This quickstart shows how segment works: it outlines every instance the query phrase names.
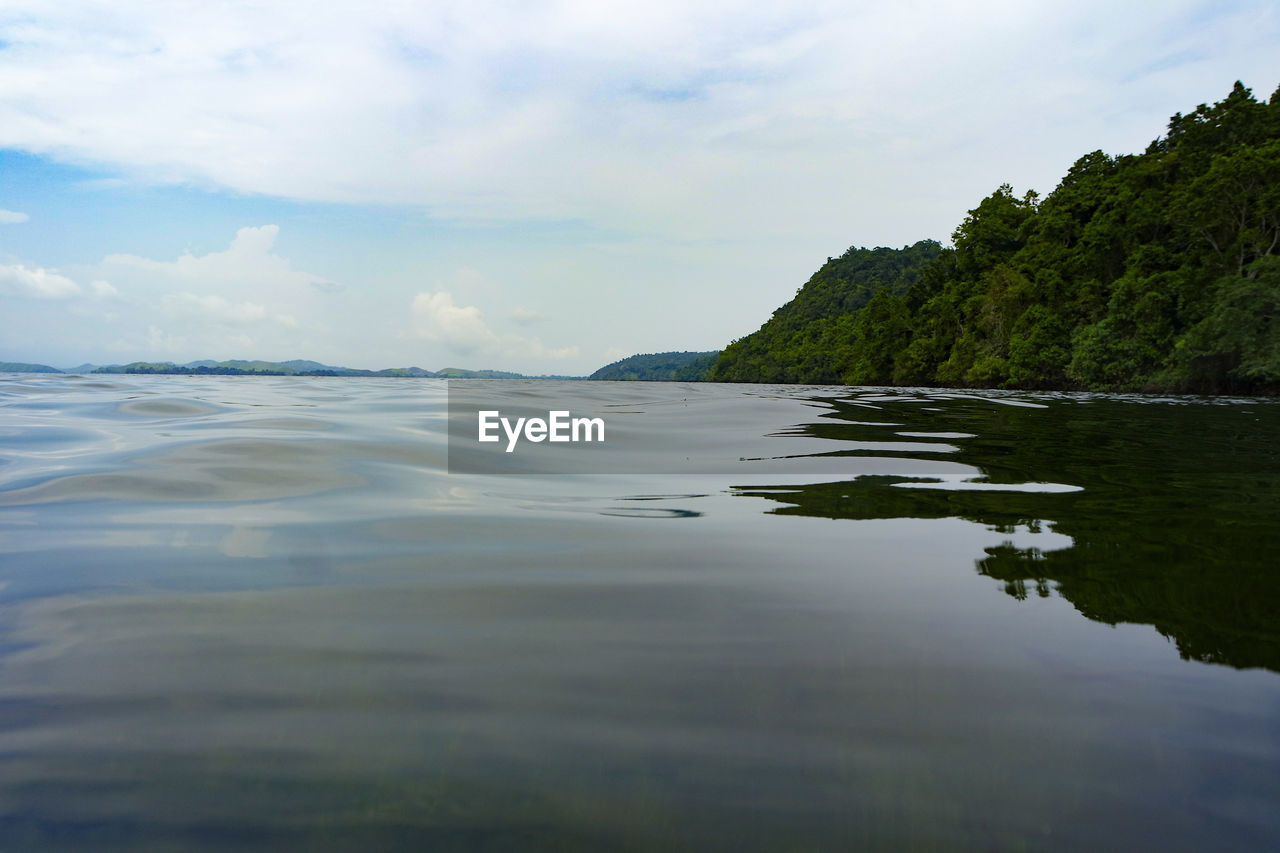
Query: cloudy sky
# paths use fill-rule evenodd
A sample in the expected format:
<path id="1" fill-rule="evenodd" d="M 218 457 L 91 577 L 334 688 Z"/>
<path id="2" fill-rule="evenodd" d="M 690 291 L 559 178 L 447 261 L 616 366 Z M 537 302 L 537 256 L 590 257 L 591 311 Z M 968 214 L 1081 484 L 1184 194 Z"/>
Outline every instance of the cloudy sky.
<path id="1" fill-rule="evenodd" d="M 826 259 L 854 245 L 899 247 L 928 236 L 945 242 L 967 210 L 1002 183 L 1047 193 L 1076 158 L 1090 151 L 1137 152 L 1162 133 L 1169 116 L 1224 97 L 1238 78 L 1265 99 L 1280 85 L 1280 12 L 1272 0 L 1236 2 L 664 2 L 188 2 L 7 0 L 0 8 L 0 360 L 73 364 L 211 358 L 305 358 L 357 367 L 456 366 L 577 375 L 634 352 L 714 349 L 757 328 Z"/>

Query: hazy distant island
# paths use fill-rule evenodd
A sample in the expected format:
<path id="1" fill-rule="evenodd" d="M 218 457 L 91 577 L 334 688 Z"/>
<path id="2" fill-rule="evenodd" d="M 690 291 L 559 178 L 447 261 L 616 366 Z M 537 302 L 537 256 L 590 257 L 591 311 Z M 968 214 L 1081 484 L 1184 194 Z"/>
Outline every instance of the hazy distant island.
<path id="1" fill-rule="evenodd" d="M 227 360 L 223 361 L 201 360 L 179 365 L 168 362 L 133 362 L 128 364 L 101 366 L 85 372 L 116 374 L 233 375 L 355 376 L 432 377 L 436 373 L 416 367 L 397 368 L 374 371 L 327 365 L 318 362 L 300 359 L 281 362 L 254 360 Z"/>
<path id="2" fill-rule="evenodd" d="M 209 375 L 258 376 L 308 376 L 513 379 L 689 381 L 700 381 L 719 356 L 719 351 L 702 352 L 674 352 L 636 355 L 611 363 L 587 377 L 566 375 L 530 375 L 498 370 L 476 370 L 448 367 L 435 371 L 414 367 L 374 370 L 358 369 L 299 359 L 279 362 L 256 360 L 201 360 L 178 364 L 170 362 L 135 362 L 117 365 L 82 364 L 71 368 L 59 368 L 42 364 L 10 362 L 0 362 L 0 372 L 27 373 Z"/>
<path id="3" fill-rule="evenodd" d="M 61 373 L 65 371 L 47 365 L 39 364 L 15 362 L 0 362 L 0 373 L 4 372 L 19 373 Z"/>
<path id="4" fill-rule="evenodd" d="M 292 360 L 281 362 L 254 360 L 200 360 L 179 364 L 168 362 L 135 362 L 119 365 L 105 365 L 83 364 L 76 367 L 63 369 L 41 364 L 0 362 L 0 372 L 33 373 L 104 374 L 224 375 L 383 377 L 429 378 L 543 379 L 576 379 L 581 377 L 555 375 L 527 376 L 513 372 L 494 370 L 472 370 L 448 367 L 436 372 L 417 367 L 369 370 L 329 365 L 307 360 Z"/>

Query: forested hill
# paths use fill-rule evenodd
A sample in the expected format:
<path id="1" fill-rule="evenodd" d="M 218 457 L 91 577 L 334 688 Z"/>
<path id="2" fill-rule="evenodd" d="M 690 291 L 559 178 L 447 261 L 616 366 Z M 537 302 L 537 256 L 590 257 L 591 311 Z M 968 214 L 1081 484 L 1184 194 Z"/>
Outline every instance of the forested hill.
<path id="1" fill-rule="evenodd" d="M 593 380 L 697 381 L 704 378 L 707 371 L 716 361 L 720 351 L 698 352 L 684 351 L 634 355 L 602 367 L 587 378 Z"/>
<path id="2" fill-rule="evenodd" d="M 729 345 L 711 370 L 714 381 L 837 383 L 849 372 L 850 343 L 874 335 L 874 330 L 857 328 L 877 312 L 861 312 L 881 291 L 901 298 L 930 264 L 938 259 L 943 250 L 936 241 L 926 240 L 901 249 L 852 247 L 840 257 L 829 259 L 797 293 L 794 299 L 776 310 L 760 330 Z"/>
<path id="3" fill-rule="evenodd" d="M 1280 90 L 1264 103 L 1239 82 L 1224 100 L 1171 118 L 1166 133 L 1140 154 L 1114 157 L 1097 150 L 1079 159 L 1049 196 L 1017 195 L 1007 184 L 979 203 L 953 233 L 950 250 L 925 242 L 903 250 L 855 249 L 828 263 L 759 331 L 728 346 L 710 374 L 715 380 L 1000 387 L 1164 390 L 1221 393 L 1274 393 L 1280 390 Z M 880 267 L 896 257 L 900 276 L 889 280 Z M 848 258 L 850 276 L 836 274 Z"/>

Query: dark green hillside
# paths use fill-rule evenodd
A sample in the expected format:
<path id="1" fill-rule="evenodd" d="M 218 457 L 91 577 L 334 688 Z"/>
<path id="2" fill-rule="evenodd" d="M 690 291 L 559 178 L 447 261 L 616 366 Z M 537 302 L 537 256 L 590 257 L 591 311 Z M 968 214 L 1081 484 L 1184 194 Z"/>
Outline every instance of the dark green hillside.
<path id="1" fill-rule="evenodd" d="M 855 261 L 883 252 L 897 257 L 904 275 L 893 283 L 871 269 L 837 281 L 831 260 L 760 331 L 728 346 L 712 373 L 719 380 L 998 387 L 1166 390 L 1217 393 L 1273 393 L 1280 389 L 1280 90 L 1264 103 L 1238 82 L 1224 100 L 1171 118 L 1166 133 L 1140 154 L 1114 157 L 1097 150 L 1079 159 L 1045 199 L 1003 185 L 973 209 L 952 235 L 953 249 L 922 242 L 906 250 L 850 250 Z"/>
<path id="2" fill-rule="evenodd" d="M 713 368 L 711 378 L 716 381 L 838 383 L 854 370 L 861 355 L 854 323 L 861 309 L 876 301 L 871 313 L 879 317 L 879 303 L 875 297 L 883 291 L 898 298 L 905 294 L 943 250 L 936 241 L 926 240 L 902 249 L 852 247 L 839 258 L 829 258 L 788 304 L 781 306 L 760 330 L 729 345 Z"/>
<path id="3" fill-rule="evenodd" d="M 696 381 L 701 381 L 720 355 L 720 351 L 700 352 L 681 351 L 650 354 L 639 354 L 614 362 L 599 369 L 587 378 L 591 380 Z"/>

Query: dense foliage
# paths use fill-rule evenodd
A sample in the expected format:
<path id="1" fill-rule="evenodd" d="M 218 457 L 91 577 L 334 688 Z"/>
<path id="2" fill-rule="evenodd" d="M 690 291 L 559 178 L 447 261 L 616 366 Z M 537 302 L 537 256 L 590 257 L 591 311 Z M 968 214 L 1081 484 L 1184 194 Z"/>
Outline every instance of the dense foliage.
<path id="1" fill-rule="evenodd" d="M 1280 89 L 1264 104 L 1239 82 L 1224 100 L 1170 119 L 1167 133 L 1139 155 L 1112 157 L 1098 150 L 1079 159 L 1047 198 L 1002 186 L 973 209 L 952 235 L 953 249 L 925 241 L 901 250 L 856 248 L 829 262 L 761 330 L 729 345 L 710 373 L 713 380 L 736 381 L 1048 388 L 1130 389 L 1257 393 L 1280 391 Z"/>
<path id="2" fill-rule="evenodd" d="M 890 317 L 883 330 L 864 328 L 871 317 L 881 317 L 888 296 L 902 298 L 943 250 L 937 242 L 929 240 L 898 250 L 886 248 L 851 248 L 838 258 L 829 258 L 790 302 L 778 309 L 760 331 L 730 344 L 712 369 L 711 378 L 717 381 L 788 382 L 816 383 L 859 382 L 856 376 L 868 372 L 857 364 L 870 354 L 865 343 L 882 334 L 896 334 Z"/>
<path id="3" fill-rule="evenodd" d="M 719 351 L 704 352 L 672 352 L 634 355 L 605 366 L 591 374 L 587 379 L 596 380 L 693 381 L 701 381 L 720 355 Z"/>

